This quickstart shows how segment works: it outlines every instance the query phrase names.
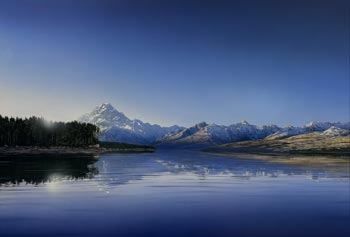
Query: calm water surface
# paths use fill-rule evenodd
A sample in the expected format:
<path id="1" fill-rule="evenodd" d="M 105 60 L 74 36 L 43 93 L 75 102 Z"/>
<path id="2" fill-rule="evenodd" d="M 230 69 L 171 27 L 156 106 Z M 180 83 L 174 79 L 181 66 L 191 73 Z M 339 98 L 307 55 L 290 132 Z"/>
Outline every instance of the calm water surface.
<path id="1" fill-rule="evenodd" d="M 232 159 L 196 152 L 159 151 L 155 153 L 141 154 L 106 154 L 97 159 L 86 157 L 63 157 L 46 159 L 42 157 L 24 157 L 0 158 L 0 236 L 174 236 L 340 236 L 350 236 L 349 196 L 350 188 L 348 172 L 338 172 L 267 163 L 249 159 Z"/>

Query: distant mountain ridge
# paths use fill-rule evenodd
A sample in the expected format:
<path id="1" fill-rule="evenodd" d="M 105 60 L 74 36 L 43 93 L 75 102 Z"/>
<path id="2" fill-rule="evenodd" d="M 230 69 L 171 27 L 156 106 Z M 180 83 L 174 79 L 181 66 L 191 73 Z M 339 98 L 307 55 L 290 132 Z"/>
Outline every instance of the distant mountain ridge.
<path id="1" fill-rule="evenodd" d="M 252 125 L 245 121 L 227 126 L 222 125 L 201 123 L 189 128 L 185 129 L 177 134 L 173 134 L 169 135 L 158 141 L 158 145 L 156 146 L 167 148 L 179 147 L 184 148 L 197 149 L 210 146 L 228 143 L 229 142 L 248 140 L 254 140 L 261 139 L 275 132 L 279 131 L 279 127 L 275 125 L 270 125 L 260 126 Z M 190 134 L 188 131 L 196 131 Z"/>
<path id="2" fill-rule="evenodd" d="M 320 135 L 329 136 L 345 136 L 349 134 L 350 122 L 345 123 L 317 122 L 312 122 L 300 127 L 289 126 L 287 127 L 280 127 L 276 125 L 267 125 L 259 126 L 250 124 L 245 121 L 227 126 L 212 124 L 206 124 L 206 126 L 198 126 L 201 124 L 198 124 L 190 128 L 185 129 L 176 134 L 170 134 L 158 141 L 157 147 L 171 148 L 200 149 L 213 146 L 237 142 L 264 139 L 268 139 L 270 140 L 287 138 L 293 136 L 303 134 L 307 134 L 315 132 L 324 132 Z M 191 134 L 187 131 L 196 131 Z"/>
<path id="3" fill-rule="evenodd" d="M 123 113 L 118 111 L 109 103 L 104 103 L 97 107 L 91 112 L 82 116 L 78 121 L 90 123 L 99 126 L 101 131 L 99 139 L 103 141 L 111 141 L 138 144 L 153 144 L 160 148 L 202 149 L 207 147 L 242 141 L 246 141 L 264 139 L 272 140 L 286 138 L 297 135 L 315 132 L 324 132 L 320 135 L 329 136 L 344 136 L 349 133 L 350 127 L 350 122 L 342 123 L 338 122 L 334 123 L 330 122 L 312 122 L 300 127 L 289 126 L 285 127 L 280 127 L 276 125 L 267 125 L 259 126 L 251 124 L 246 121 L 242 121 L 238 123 L 227 126 L 214 124 L 209 124 L 202 122 L 188 128 L 181 127 L 176 125 L 168 127 L 163 127 L 159 125 L 146 123 L 137 119 L 131 120 Z"/>

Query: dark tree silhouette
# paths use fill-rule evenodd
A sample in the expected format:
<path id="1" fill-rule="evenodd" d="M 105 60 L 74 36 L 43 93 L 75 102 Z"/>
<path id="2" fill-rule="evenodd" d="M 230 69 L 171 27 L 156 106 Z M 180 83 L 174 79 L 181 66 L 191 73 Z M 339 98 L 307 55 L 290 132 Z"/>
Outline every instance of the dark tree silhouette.
<path id="1" fill-rule="evenodd" d="M 0 146 L 43 146 L 61 146 L 82 147 L 97 144 L 98 140 L 97 138 L 99 130 L 97 126 L 86 123 L 80 123 L 76 121 L 64 123 L 65 122 L 54 122 L 48 121 L 42 118 L 32 117 L 23 119 L 21 118 L 4 117 L 0 115 Z"/>

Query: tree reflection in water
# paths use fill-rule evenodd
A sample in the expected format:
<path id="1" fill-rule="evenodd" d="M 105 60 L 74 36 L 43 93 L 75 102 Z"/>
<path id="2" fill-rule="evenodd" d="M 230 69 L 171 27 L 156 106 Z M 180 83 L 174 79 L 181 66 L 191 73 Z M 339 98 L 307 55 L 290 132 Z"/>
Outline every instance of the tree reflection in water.
<path id="1" fill-rule="evenodd" d="M 93 164 L 97 161 L 97 157 L 86 155 L 51 155 L 51 157 L 47 157 L 47 155 L 36 155 L 26 156 L 20 155 L 22 156 L 14 156 L 0 157 L 0 185 L 13 185 L 28 184 L 37 185 L 53 181 L 53 179 L 64 179 L 68 180 L 89 179 L 93 178 L 94 176 L 98 174 L 98 169 Z"/>

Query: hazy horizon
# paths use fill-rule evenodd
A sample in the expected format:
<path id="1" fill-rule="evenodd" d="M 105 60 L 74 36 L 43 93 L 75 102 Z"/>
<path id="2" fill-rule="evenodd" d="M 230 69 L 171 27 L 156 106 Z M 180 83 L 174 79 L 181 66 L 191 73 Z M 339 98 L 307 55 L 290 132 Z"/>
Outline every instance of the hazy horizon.
<path id="1" fill-rule="evenodd" d="M 153 124 L 157 124 L 163 126 L 171 126 L 176 125 L 186 127 L 190 127 L 200 123 L 205 122 L 209 124 L 214 124 L 227 126 L 230 125 L 243 122 L 247 122 L 251 124 L 259 126 L 266 125 L 275 125 L 283 127 L 290 126 L 302 126 L 307 124 L 311 122 L 335 122 L 333 123 L 339 122 L 343 123 L 350 122 L 350 121 L 339 121 L 341 120 L 335 121 L 329 121 L 323 120 L 325 121 L 317 120 L 311 120 L 301 124 L 285 124 L 269 123 L 261 124 L 253 123 L 250 121 L 245 120 L 235 121 L 230 122 L 232 123 L 222 124 L 218 123 L 214 121 L 210 122 L 211 121 L 200 120 L 192 124 L 186 126 L 181 124 L 163 124 L 153 123 L 149 121 L 144 120 L 143 122 Z M 82 114 L 76 118 L 75 119 L 67 120 L 48 119 L 48 118 L 41 115 L 30 115 L 24 116 L 12 115 L 0 114 L 1 116 L 18 117 L 24 118 L 28 118 L 32 116 L 41 117 L 49 121 L 56 122 L 66 122 L 70 121 L 79 120 L 79 117 L 89 113 L 103 104 L 111 104 L 118 112 L 122 112 L 125 116 L 132 120 L 137 119 L 142 120 L 142 119 L 135 117 L 131 117 L 127 114 L 126 114 L 122 111 L 118 110 L 113 104 L 113 103 L 108 102 L 104 102 L 92 108 L 87 112 Z"/>
<path id="2" fill-rule="evenodd" d="M 174 2 L 154 1 L 43 1 L 39 0 L 17 1 L 0 1 L 0 115 L 25 117 L 32 116 L 42 116 L 49 120 L 62 121 L 73 120 L 90 111 L 101 103 L 108 102 L 132 119 L 136 118 L 153 124 L 191 126 L 201 121 L 226 125 L 244 120 L 257 125 L 270 124 L 299 126 L 311 121 L 349 122 L 349 20 L 348 11 L 350 3 L 344 0 L 306 1 L 224 1 L 178 1 Z"/>

